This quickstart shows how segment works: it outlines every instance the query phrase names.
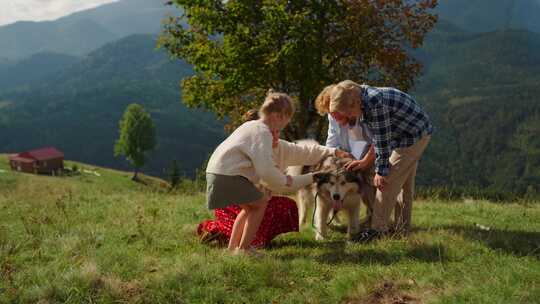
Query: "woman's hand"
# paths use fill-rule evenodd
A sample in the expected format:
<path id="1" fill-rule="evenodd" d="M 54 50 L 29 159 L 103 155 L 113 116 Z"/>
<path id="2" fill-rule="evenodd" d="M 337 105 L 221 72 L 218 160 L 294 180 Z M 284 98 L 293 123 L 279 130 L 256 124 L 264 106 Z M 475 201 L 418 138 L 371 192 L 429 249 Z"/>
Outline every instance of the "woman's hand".
<path id="1" fill-rule="evenodd" d="M 382 176 L 378 174 L 377 173 L 374 177 L 373 182 L 375 187 L 377 187 L 382 193 L 387 184 L 387 180 L 385 176 Z"/>
<path id="2" fill-rule="evenodd" d="M 351 153 L 338 149 L 336 149 L 335 152 L 335 156 L 341 158 L 350 158 L 354 159 L 354 157 Z"/>
<path id="3" fill-rule="evenodd" d="M 363 159 L 361 160 L 353 160 L 349 162 L 344 166 L 346 170 L 351 171 L 356 171 L 365 169 L 369 167 L 371 165 Z"/>

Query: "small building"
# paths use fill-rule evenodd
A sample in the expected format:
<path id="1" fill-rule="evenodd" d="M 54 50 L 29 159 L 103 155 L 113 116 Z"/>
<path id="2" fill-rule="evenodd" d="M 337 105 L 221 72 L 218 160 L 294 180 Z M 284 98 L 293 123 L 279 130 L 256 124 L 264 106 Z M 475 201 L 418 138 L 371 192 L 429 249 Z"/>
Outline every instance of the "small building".
<path id="1" fill-rule="evenodd" d="M 53 174 L 53 175 L 61 173 L 64 167 L 64 154 L 55 148 L 51 147 L 44 148 L 23 152 L 11 155 L 8 157 L 11 169 L 15 171 L 39 174 Z"/>

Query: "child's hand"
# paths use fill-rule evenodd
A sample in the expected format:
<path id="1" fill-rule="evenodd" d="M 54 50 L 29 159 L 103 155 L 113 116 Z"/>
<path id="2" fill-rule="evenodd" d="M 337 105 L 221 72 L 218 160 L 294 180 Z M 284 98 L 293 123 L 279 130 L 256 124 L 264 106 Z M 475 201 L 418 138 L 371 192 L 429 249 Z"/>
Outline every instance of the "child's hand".
<path id="1" fill-rule="evenodd" d="M 341 158 L 349 158 L 354 159 L 354 157 L 351 153 L 338 149 L 336 149 L 335 152 L 335 156 Z"/>

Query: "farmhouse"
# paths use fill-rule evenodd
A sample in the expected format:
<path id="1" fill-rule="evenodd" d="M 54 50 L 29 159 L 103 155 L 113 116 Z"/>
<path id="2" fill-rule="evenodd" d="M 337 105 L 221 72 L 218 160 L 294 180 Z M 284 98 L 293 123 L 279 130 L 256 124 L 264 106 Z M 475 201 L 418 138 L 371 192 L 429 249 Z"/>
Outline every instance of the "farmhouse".
<path id="1" fill-rule="evenodd" d="M 15 154 L 9 156 L 10 168 L 15 171 L 39 174 L 60 174 L 64 167 L 63 160 L 64 162 L 64 154 L 60 151 L 53 147 L 49 147 L 28 151 Z"/>

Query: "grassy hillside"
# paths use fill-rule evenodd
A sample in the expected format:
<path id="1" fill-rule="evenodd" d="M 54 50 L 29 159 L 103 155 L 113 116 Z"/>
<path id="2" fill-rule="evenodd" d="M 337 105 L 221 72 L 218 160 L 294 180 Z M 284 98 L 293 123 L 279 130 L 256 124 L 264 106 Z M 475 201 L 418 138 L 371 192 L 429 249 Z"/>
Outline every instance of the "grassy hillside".
<path id="1" fill-rule="evenodd" d="M 243 259 L 226 255 L 221 249 L 199 244 L 194 233 L 197 223 L 210 217 L 201 194 L 183 195 L 164 192 L 155 187 L 131 183 L 127 173 L 98 168 L 99 176 L 88 174 L 71 177 L 37 176 L 8 172 L 5 156 L 0 156 L 0 207 L 2 218 L 0 227 L 0 303 L 491 303 L 540 303 L 538 280 L 540 276 L 540 204 L 495 204 L 483 201 L 438 202 L 424 201 L 416 203 L 414 214 L 415 231 L 408 239 L 383 240 L 370 245 L 346 244 L 343 233 L 333 232 L 330 242 L 316 243 L 310 230 L 278 237 L 262 259 Z M 78 164 L 85 169 L 92 166 Z"/>

